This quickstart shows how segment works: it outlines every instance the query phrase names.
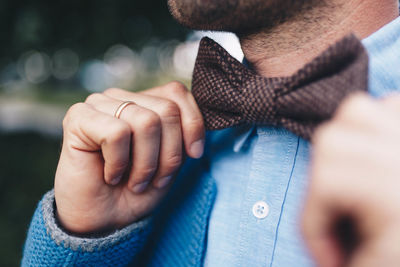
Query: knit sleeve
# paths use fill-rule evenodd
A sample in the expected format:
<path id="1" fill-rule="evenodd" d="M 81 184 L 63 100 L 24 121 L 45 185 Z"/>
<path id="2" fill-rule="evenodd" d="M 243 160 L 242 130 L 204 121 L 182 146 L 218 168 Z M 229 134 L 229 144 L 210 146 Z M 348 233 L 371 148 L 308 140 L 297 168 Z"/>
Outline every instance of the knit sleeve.
<path id="1" fill-rule="evenodd" d="M 150 232 L 151 226 L 151 222 L 149 218 L 132 224 L 107 236 L 98 238 L 81 238 L 70 235 L 60 228 L 55 219 L 54 212 L 55 206 L 54 191 L 49 191 L 39 203 L 32 220 L 28 233 L 24 248 L 24 253 L 21 266 L 114 266 L 126 266 L 138 254 L 144 245 Z"/>

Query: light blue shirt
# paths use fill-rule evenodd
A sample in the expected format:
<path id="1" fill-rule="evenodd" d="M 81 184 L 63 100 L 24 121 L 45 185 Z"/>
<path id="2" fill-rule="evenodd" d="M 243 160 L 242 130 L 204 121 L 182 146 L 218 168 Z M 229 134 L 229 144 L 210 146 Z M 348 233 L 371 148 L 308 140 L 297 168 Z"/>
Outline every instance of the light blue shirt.
<path id="1" fill-rule="evenodd" d="M 308 142 L 281 128 L 265 127 L 240 127 L 217 132 L 212 135 L 212 143 L 217 144 L 211 149 L 210 172 L 217 185 L 217 196 L 209 219 L 207 246 L 204 266 L 273 266 L 277 267 L 314 266 L 300 234 L 300 218 L 308 183 L 307 172 L 309 161 L 310 146 Z M 397 19 L 362 41 L 369 54 L 369 93 L 375 97 L 380 97 L 400 89 L 400 19 Z"/>

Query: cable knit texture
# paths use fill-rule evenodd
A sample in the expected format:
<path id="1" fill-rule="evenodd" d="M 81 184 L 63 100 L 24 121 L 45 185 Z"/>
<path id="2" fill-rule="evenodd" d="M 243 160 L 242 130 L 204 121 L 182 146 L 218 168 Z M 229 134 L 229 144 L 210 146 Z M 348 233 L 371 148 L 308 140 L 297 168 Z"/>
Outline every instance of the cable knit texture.
<path id="1" fill-rule="evenodd" d="M 206 163 L 198 164 L 194 161 L 190 160 L 182 171 L 186 175 L 178 180 L 178 185 L 172 192 L 169 199 L 165 202 L 166 205 L 159 214 L 154 224 L 156 230 L 153 235 L 135 266 L 202 266 L 204 256 L 206 247 L 208 222 L 217 191 L 215 181 L 208 173 L 208 166 Z"/>
<path id="2" fill-rule="evenodd" d="M 134 266 L 200 266 L 204 253 L 208 221 L 216 191 L 214 181 L 204 172 L 200 175 L 200 169 L 204 170 L 205 164 L 197 160 L 188 160 L 180 173 L 185 173 L 183 177 L 178 177 L 174 187 L 165 201 L 166 204 L 155 211 L 153 217 L 133 224 L 123 229 L 101 238 L 80 238 L 66 233 L 57 223 L 55 218 L 54 191 L 48 192 L 40 202 L 32 219 L 24 249 L 24 256 L 22 260 L 22 266 L 126 266 L 130 264 Z"/>
<path id="3" fill-rule="evenodd" d="M 134 256 L 143 246 L 150 229 L 150 218 L 131 225 L 106 237 L 100 238 L 81 238 L 69 235 L 62 230 L 56 223 L 54 215 L 54 191 L 47 193 L 39 204 L 32 220 L 24 250 L 24 257 L 22 262 L 22 266 L 123 266 L 130 262 Z"/>

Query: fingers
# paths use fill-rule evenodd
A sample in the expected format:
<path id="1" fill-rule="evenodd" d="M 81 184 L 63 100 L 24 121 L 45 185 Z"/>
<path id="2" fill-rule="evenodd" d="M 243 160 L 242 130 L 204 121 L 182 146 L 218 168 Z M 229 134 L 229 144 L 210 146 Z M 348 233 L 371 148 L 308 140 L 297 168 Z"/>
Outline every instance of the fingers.
<path id="1" fill-rule="evenodd" d="M 153 178 L 152 185 L 158 188 L 163 188 L 170 184 L 174 174 L 181 164 L 183 155 L 183 144 L 189 156 L 199 158 L 203 154 L 205 133 L 203 120 L 201 114 L 193 97 L 183 85 L 177 82 L 169 84 L 140 93 L 133 93 L 118 89 L 108 89 L 102 94 L 94 94 L 88 97 L 86 102 L 90 104 L 96 109 L 108 115 L 113 115 L 118 106 L 124 101 L 133 101 L 137 105 L 128 105 L 122 112 L 120 119 L 126 121 L 131 128 L 133 134 L 132 151 L 132 169 L 129 180 L 129 186 L 133 188 L 134 192 L 139 193 L 144 191 Z"/>
<path id="2" fill-rule="evenodd" d="M 174 102 L 178 105 L 181 112 L 181 116 L 183 136 L 186 150 L 188 155 L 194 158 L 198 158 L 202 155 L 204 147 L 205 128 L 202 115 L 193 96 L 184 85 L 178 82 L 173 82 L 166 85 L 145 91 L 144 94 L 166 98 Z"/>
<path id="3" fill-rule="evenodd" d="M 141 95 L 146 95 L 158 98 L 163 98 L 171 101 L 177 104 L 180 112 L 182 126 L 182 130 L 186 153 L 191 157 L 196 158 L 201 157 L 204 149 L 204 144 L 205 130 L 203 118 L 195 100 L 192 95 L 183 84 L 176 82 L 172 82 L 162 86 L 158 87 L 142 92 Z M 116 89 L 111 90 L 104 92 L 113 97 L 132 97 L 131 93 Z"/>
<path id="4" fill-rule="evenodd" d="M 377 104 L 371 97 L 366 94 L 362 93 L 355 93 L 344 100 L 339 107 L 335 114 L 333 119 L 335 122 L 339 122 L 344 125 L 347 125 L 352 128 L 356 128 L 363 129 L 370 126 L 370 121 L 375 121 L 380 115 L 380 111 Z M 369 117 L 369 120 L 364 119 Z"/>
<path id="5" fill-rule="evenodd" d="M 94 152 L 101 149 L 104 160 L 104 178 L 106 183 L 113 185 L 117 184 L 121 179 L 129 164 L 129 148 L 131 140 L 131 130 L 128 124 L 109 115 L 98 112 L 89 105 L 82 103 L 78 103 L 70 108 L 64 120 L 63 124 L 65 133 L 69 133 L 65 137 L 64 144 L 70 146 L 74 149 L 82 151 Z"/>
<path id="6" fill-rule="evenodd" d="M 343 151 L 348 147 L 352 148 L 362 146 L 364 142 L 354 138 L 354 134 L 348 133 L 347 120 L 344 125 L 337 123 L 333 125 L 332 123 L 321 126 L 314 135 L 313 143 L 313 150 L 310 171 L 311 178 L 308 195 L 302 218 L 303 234 L 306 241 L 312 254 L 319 266 L 330 266 L 335 267 L 344 266 L 347 251 L 343 248 L 340 237 L 336 231 L 337 223 L 346 216 L 350 215 L 358 218 L 358 214 L 355 211 L 354 207 L 357 203 L 350 201 L 351 197 L 355 195 L 354 189 L 359 183 L 364 181 L 358 177 L 352 177 L 348 178 L 354 167 L 348 153 Z M 332 168 L 332 165 L 336 163 L 338 157 L 342 161 L 341 168 Z"/>
<path id="7" fill-rule="evenodd" d="M 392 207 L 396 201 L 392 199 L 398 196 L 397 191 L 391 196 L 391 189 L 398 179 L 398 174 L 391 175 L 389 170 L 395 169 L 399 162 L 391 160 L 398 158 L 393 152 L 397 151 L 395 141 L 400 133 L 398 126 L 400 122 L 399 109 L 399 97 L 393 97 L 381 100 L 375 100 L 363 94 L 357 94 L 346 99 L 339 108 L 332 120 L 319 127 L 313 137 L 313 152 L 310 169 L 311 178 L 308 196 L 303 215 L 303 233 L 312 253 L 320 266 L 343 266 L 349 262 L 355 266 L 369 266 L 371 252 L 379 251 L 379 247 L 366 249 L 369 244 L 376 243 L 375 237 L 382 236 L 382 229 L 386 229 L 389 222 L 398 220 L 391 217 L 396 212 L 382 207 Z M 348 227 L 339 228 L 341 224 L 346 218 L 350 218 Z M 382 260 L 388 257 L 376 256 Z M 394 256 L 399 253 L 389 253 Z M 343 239 L 345 233 L 347 239 Z"/>
<path id="8" fill-rule="evenodd" d="M 130 148 L 132 152 L 132 169 L 129 176 L 128 187 L 135 193 L 142 193 L 148 186 L 157 169 L 160 146 L 161 128 L 161 124 L 159 116 L 152 111 L 137 105 L 133 104 L 125 107 L 120 116 L 120 120 L 127 123 L 132 134 L 132 139 L 133 141 Z M 118 107 L 122 102 L 118 100 L 108 97 L 102 94 L 92 94 L 86 101 L 96 109 L 106 114 L 113 114 Z"/>
<path id="9" fill-rule="evenodd" d="M 323 199 L 319 198 L 314 192 L 310 193 L 303 212 L 302 225 L 303 235 L 312 254 L 319 266 L 326 267 L 337 267 L 342 266 L 343 260 L 340 249 L 337 244 L 332 231 L 333 222 L 336 220 L 334 212 L 323 202 Z"/>
<path id="10" fill-rule="evenodd" d="M 161 121 L 162 128 L 161 135 L 161 143 L 158 169 L 153 182 L 153 185 L 159 188 L 162 188 L 169 184 L 175 171 L 177 170 L 181 163 L 182 159 L 182 138 L 181 115 L 180 109 L 174 102 L 164 99 L 146 95 L 132 93 L 117 89 L 113 89 L 106 92 L 107 95 L 117 99 L 131 100 L 140 105 L 146 108 L 151 109 L 156 113 L 157 113 Z"/>
<path id="11" fill-rule="evenodd" d="M 337 110 L 334 117 L 329 123 L 332 125 L 341 125 L 341 127 L 346 127 L 354 131 L 358 131 L 364 135 L 375 135 L 384 132 L 388 133 L 393 132 L 392 124 L 400 124 L 400 95 L 394 95 L 378 100 L 372 98 L 366 94 L 360 93 L 356 93 L 344 100 Z M 399 134 L 399 132 L 397 132 L 392 135 Z M 315 140 L 315 134 L 313 138 Z"/>
<path id="12" fill-rule="evenodd" d="M 385 108 L 389 109 L 393 112 L 394 112 L 397 117 L 400 117 L 400 94 L 397 93 L 397 94 L 390 95 L 380 100 L 380 102 Z"/>

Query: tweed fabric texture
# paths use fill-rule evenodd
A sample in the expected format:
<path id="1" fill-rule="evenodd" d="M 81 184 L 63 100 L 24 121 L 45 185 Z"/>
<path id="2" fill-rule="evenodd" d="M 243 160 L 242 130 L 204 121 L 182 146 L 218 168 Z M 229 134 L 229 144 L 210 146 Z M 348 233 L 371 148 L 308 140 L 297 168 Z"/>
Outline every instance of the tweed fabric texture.
<path id="1" fill-rule="evenodd" d="M 305 139 L 309 140 L 315 128 L 322 122 L 331 118 L 341 101 L 349 94 L 356 91 L 366 91 L 368 82 L 368 56 L 361 42 L 353 35 L 349 35 L 330 47 L 292 76 L 268 78 L 258 75 L 231 56 L 227 51 L 214 41 L 206 37 L 201 40 L 193 74 L 192 92 L 201 110 L 208 130 L 217 130 L 241 124 L 249 124 L 282 126 Z"/>

